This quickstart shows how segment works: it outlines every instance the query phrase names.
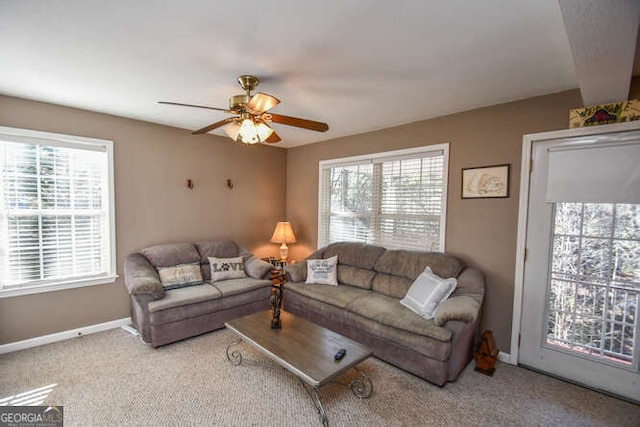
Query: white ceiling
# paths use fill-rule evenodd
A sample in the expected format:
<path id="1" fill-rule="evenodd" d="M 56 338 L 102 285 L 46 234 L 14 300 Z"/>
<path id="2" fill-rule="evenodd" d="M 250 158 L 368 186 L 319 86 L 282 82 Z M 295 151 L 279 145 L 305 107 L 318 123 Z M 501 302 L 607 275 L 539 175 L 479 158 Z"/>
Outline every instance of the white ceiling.
<path id="1" fill-rule="evenodd" d="M 586 86 L 578 75 L 572 54 L 581 41 L 569 40 L 565 26 L 567 15 L 581 3 L 583 16 L 585 3 L 605 3 L 611 8 L 628 7 L 636 11 L 633 38 L 617 41 L 634 53 L 637 31 L 637 0 L 562 0 L 562 11 L 557 0 L 375 0 L 327 0 L 314 2 L 295 0 L 231 1 L 193 0 L 169 1 L 147 0 L 0 0 L 0 93 L 195 130 L 228 116 L 222 112 L 156 104 L 161 100 L 207 105 L 226 108 L 229 96 L 242 93 L 235 79 L 242 74 L 254 74 L 262 80 L 258 90 L 278 97 L 282 101 L 272 112 L 326 122 L 331 129 L 322 133 L 273 124 L 283 141 L 276 146 L 291 147 L 398 125 L 479 107 Z M 579 22 L 567 22 L 568 28 L 581 27 Z M 212 133 L 225 135 L 221 129 Z"/>

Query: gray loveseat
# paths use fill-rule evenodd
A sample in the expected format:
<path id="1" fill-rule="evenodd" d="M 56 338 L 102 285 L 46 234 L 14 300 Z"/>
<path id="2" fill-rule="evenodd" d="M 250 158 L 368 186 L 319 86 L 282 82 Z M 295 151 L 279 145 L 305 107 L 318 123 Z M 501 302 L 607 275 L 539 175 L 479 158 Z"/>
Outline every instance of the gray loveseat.
<path id="1" fill-rule="evenodd" d="M 479 334 L 480 311 L 484 295 L 485 277 L 479 270 L 467 267 L 460 259 L 442 253 L 389 250 L 382 247 L 358 243 L 341 242 L 332 244 L 313 253 L 305 261 L 287 266 L 288 280 L 284 293 L 284 309 L 372 347 L 375 356 L 383 360 L 440 386 L 455 379 L 472 358 L 472 351 Z M 430 266 L 434 273 L 442 278 L 457 277 L 457 286 L 452 295 L 439 306 L 434 319 L 428 321 L 399 303 L 411 285 L 426 266 Z M 308 259 L 326 259 L 338 255 L 337 275 L 338 286 L 306 284 Z"/>
<path id="2" fill-rule="evenodd" d="M 130 255 L 125 260 L 124 269 L 126 286 L 131 298 L 132 314 L 132 321 L 144 341 L 156 347 L 218 329 L 223 328 L 226 321 L 241 316 L 268 309 L 271 292 L 271 282 L 269 278 L 271 266 L 240 247 L 230 240 L 220 239 L 188 243 L 175 243 L 152 246 Z M 167 290 L 161 282 L 158 269 L 198 263 L 204 283 Z M 232 278 L 211 282 L 211 270 L 208 257 L 221 258 L 242 257 L 246 277 Z"/>

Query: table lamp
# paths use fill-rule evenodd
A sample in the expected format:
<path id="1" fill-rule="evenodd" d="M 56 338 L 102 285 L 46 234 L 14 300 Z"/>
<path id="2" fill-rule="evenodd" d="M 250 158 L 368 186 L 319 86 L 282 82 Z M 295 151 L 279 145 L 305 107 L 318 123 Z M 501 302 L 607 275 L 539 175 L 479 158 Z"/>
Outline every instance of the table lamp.
<path id="1" fill-rule="evenodd" d="M 280 243 L 280 258 L 282 261 L 286 261 L 288 254 L 288 250 L 287 243 L 295 243 L 296 239 L 291 226 L 290 222 L 277 222 L 274 232 L 270 241 L 273 243 Z"/>

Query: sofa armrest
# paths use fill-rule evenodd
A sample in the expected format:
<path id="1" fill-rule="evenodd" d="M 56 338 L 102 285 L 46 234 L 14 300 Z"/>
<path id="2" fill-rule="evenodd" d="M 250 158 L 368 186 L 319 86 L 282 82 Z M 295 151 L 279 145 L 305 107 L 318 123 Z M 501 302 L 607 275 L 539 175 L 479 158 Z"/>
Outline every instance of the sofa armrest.
<path id="1" fill-rule="evenodd" d="M 465 268 L 457 278 L 457 285 L 455 290 L 452 295 L 439 306 L 434 317 L 434 323 L 439 326 L 442 326 L 450 320 L 456 320 L 468 323 L 474 322 L 478 316 L 484 299 L 485 283 L 485 276 L 480 270 L 473 268 Z"/>
<path id="2" fill-rule="evenodd" d="M 317 250 L 306 257 L 303 261 L 296 263 L 288 265 L 284 269 L 287 274 L 287 280 L 294 282 L 306 281 L 307 277 L 307 260 L 312 259 L 324 259 L 324 253 L 326 246 Z"/>
<path id="3" fill-rule="evenodd" d="M 438 326 L 444 326 L 448 321 L 453 320 L 461 321 L 467 323 L 472 323 L 478 316 L 480 309 L 480 303 L 476 300 L 468 296 L 462 295 L 458 296 L 453 296 L 444 301 L 438 308 L 434 317 L 434 323 Z"/>
<path id="4" fill-rule="evenodd" d="M 125 284 L 130 295 L 134 296 L 139 295 L 149 295 L 156 299 L 160 299 L 164 297 L 165 293 L 164 289 L 160 281 L 157 271 L 149 262 L 145 257 L 138 253 L 127 256 L 124 264 Z"/>

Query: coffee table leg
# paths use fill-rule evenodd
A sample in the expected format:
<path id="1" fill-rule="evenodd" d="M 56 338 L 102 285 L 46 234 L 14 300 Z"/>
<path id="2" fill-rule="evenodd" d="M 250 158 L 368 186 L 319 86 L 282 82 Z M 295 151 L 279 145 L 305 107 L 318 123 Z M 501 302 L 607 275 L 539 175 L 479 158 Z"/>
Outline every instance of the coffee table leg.
<path id="1" fill-rule="evenodd" d="M 351 381 L 349 386 L 353 394 L 357 397 L 361 399 L 365 399 L 369 397 L 372 393 L 374 387 L 371 378 L 357 368 L 357 367 L 353 367 L 360 377 Z"/>
<path id="2" fill-rule="evenodd" d="M 325 427 L 328 426 L 328 419 L 320 398 L 317 387 L 308 386 L 303 380 L 299 378 L 300 382 L 307 393 L 312 400 L 320 416 L 320 420 Z M 309 387 L 311 390 L 313 391 L 309 391 Z"/>
<path id="3" fill-rule="evenodd" d="M 238 341 L 231 343 L 226 349 L 226 356 L 228 360 L 232 365 L 236 366 L 241 364 L 242 362 L 242 355 L 239 350 L 240 349 L 235 349 L 231 352 L 231 348 L 238 345 L 242 342 L 242 339 L 238 339 Z"/>

